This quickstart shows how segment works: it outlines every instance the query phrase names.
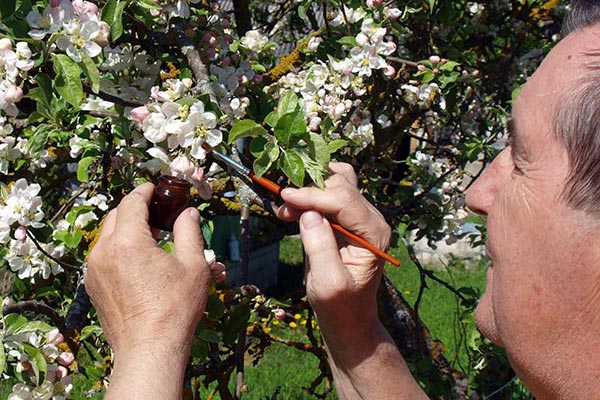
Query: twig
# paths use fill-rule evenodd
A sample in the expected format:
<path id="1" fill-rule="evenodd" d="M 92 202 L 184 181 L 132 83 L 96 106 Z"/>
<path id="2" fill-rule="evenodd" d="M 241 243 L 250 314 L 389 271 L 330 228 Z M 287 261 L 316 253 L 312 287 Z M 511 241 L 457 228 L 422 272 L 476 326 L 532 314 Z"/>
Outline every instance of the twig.
<path id="1" fill-rule="evenodd" d="M 84 83 L 83 88 L 84 92 L 89 95 L 94 95 L 104 100 L 117 104 L 127 107 L 136 107 L 143 106 L 144 104 L 123 99 L 119 97 L 100 91 L 94 92 L 90 86 Z"/>
<path id="2" fill-rule="evenodd" d="M 215 104 L 219 104 L 210 84 L 210 80 L 208 71 L 200 56 L 200 54 L 190 39 L 185 36 L 185 30 L 183 25 L 184 21 L 180 18 L 173 18 L 170 28 L 175 33 L 181 52 L 186 58 L 196 81 L 196 91 L 203 94 L 208 94 L 211 102 Z"/>
<path id="3" fill-rule="evenodd" d="M 408 60 L 401 58 L 392 56 L 388 56 L 387 58 L 386 56 L 386 60 L 393 62 L 402 64 L 414 67 L 418 67 L 419 63 L 414 61 Z"/>
<path id="4" fill-rule="evenodd" d="M 33 234 L 28 230 L 26 230 L 27 235 L 32 241 L 38 250 L 43 253 L 46 257 L 60 265 L 68 269 L 70 269 L 76 271 L 80 271 L 82 270 L 78 267 L 74 265 L 61 261 L 57 259 L 51 255 L 45 250 L 43 249 Z"/>
<path id="5" fill-rule="evenodd" d="M 84 185 L 82 185 L 82 187 L 69 198 L 59 209 L 51 219 L 52 224 L 53 223 L 61 216 L 65 209 L 69 207 L 76 199 L 88 189 L 88 187 Z"/>

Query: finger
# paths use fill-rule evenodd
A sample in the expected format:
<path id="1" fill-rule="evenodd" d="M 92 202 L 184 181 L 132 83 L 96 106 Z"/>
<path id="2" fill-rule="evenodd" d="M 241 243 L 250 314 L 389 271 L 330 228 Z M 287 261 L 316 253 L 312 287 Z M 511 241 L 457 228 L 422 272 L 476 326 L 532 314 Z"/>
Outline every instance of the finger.
<path id="1" fill-rule="evenodd" d="M 151 238 L 152 237 L 148 221 L 149 213 L 148 209 L 154 190 L 154 185 L 149 182 L 139 186 L 122 199 L 118 207 L 117 219 L 114 233 L 118 236 L 124 238 L 130 238 L 133 240 L 137 240 L 141 237 Z"/>
<path id="2" fill-rule="evenodd" d="M 344 273 L 344 269 L 337 242 L 332 229 L 328 221 L 319 212 L 313 211 L 305 211 L 300 218 L 300 229 L 301 237 L 312 275 L 335 275 L 337 273 Z"/>
<path id="3" fill-rule="evenodd" d="M 388 227 L 380 213 L 363 197 L 357 189 L 349 186 L 345 178 L 337 177 L 345 181 L 335 183 L 335 187 L 324 190 L 311 187 L 298 189 L 286 188 L 281 193 L 282 197 L 290 207 L 307 210 L 315 210 L 327 215 L 347 229 L 370 242 L 380 248 L 387 247 Z"/>
<path id="4" fill-rule="evenodd" d="M 201 233 L 200 224 L 200 214 L 196 208 L 190 207 L 181 213 L 175 222 L 173 231 L 174 239 L 174 254 L 179 261 L 190 268 L 197 268 L 203 266 L 209 269 L 204 255 L 204 241 Z"/>
<path id="5" fill-rule="evenodd" d="M 358 185 L 358 180 L 354 168 L 350 164 L 337 162 L 331 162 L 328 166 L 328 170 L 332 173 L 342 175 L 352 186 L 357 187 Z"/>
<path id="6" fill-rule="evenodd" d="M 276 216 L 280 219 L 287 222 L 292 222 L 298 220 L 303 211 L 300 210 L 289 205 L 284 203 L 284 204 L 278 207 L 275 211 Z"/>

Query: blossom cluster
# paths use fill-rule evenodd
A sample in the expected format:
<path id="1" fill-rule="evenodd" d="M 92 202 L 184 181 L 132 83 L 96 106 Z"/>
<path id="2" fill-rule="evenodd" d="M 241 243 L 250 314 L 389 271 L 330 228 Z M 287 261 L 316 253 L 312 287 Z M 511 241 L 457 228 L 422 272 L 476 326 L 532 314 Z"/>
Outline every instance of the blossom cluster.
<path id="1" fill-rule="evenodd" d="M 8 116 L 15 116 L 19 113 L 16 104 L 22 100 L 24 94 L 21 85 L 22 81 L 27 78 L 27 72 L 33 68 L 35 62 L 31 59 L 32 53 L 27 42 L 17 42 L 15 45 L 10 38 L 0 38 L 0 110 L 4 110 Z"/>
<path id="2" fill-rule="evenodd" d="M 63 335 L 56 329 L 34 329 L 41 324 L 32 323 L 26 323 L 14 332 L 6 331 L 6 327 L 2 328 L 3 336 L 2 345 L 7 356 L 7 364 L 18 374 L 23 378 L 23 382 L 14 385 L 7 400 L 61 400 L 70 398 L 73 387 L 73 377 L 70 369 L 74 363 L 74 354 L 68 350 Z M 45 367 L 41 364 L 40 357 L 44 359 Z"/>
<path id="3" fill-rule="evenodd" d="M 395 42 L 385 39 L 387 31 L 371 18 L 366 18 L 367 14 L 361 9 L 346 8 L 345 20 L 341 13 L 333 20 L 332 25 L 361 22 L 360 31 L 354 38 L 354 45 L 349 49 L 347 57 L 337 60 L 330 56 L 326 63 L 319 60 L 297 73 L 291 72 L 280 79 L 278 83 L 280 94 L 291 88 L 301 95 L 301 106 L 305 114 L 309 129 L 316 132 L 320 130 L 322 121 L 326 118 L 332 121 L 335 128 L 349 112 L 361 104 L 353 98 L 363 96 L 367 90 L 365 79 L 371 77 L 376 70 L 382 70 L 384 75 L 389 78 L 395 74 L 395 68 L 386 62 L 385 57 L 394 53 L 397 48 Z M 370 112 L 364 110 L 361 115 L 354 115 L 349 124 L 345 124 L 343 132 L 345 137 L 350 139 L 361 149 L 373 142 L 373 129 Z M 308 50 L 313 52 L 317 50 L 322 38 L 312 37 L 308 44 Z M 334 138 L 340 137 L 332 131 L 324 132 Z"/>
<path id="4" fill-rule="evenodd" d="M 55 41 L 56 46 L 76 62 L 81 62 L 85 56 L 93 58 L 100 54 L 103 46 L 109 43 L 108 37 L 110 32 L 110 26 L 100 19 L 98 5 L 82 0 L 51 0 L 49 6 L 41 13 L 34 8 L 27 16 L 27 21 L 31 27 L 29 34 L 33 39 L 42 40 L 50 34 Z"/>
<path id="5" fill-rule="evenodd" d="M 36 244 L 27 232 L 28 228 L 39 228 L 44 226 L 42 221 L 44 214 L 42 207 L 42 199 L 39 195 L 41 185 L 35 184 L 30 184 L 22 177 L 8 188 L 4 188 L 0 197 L 0 244 L 7 245 L 8 250 L 5 257 L 12 271 L 16 273 L 21 279 L 30 278 L 40 274 L 45 280 L 52 274 L 62 273 L 62 268 L 55 260 L 64 254 L 64 245 L 56 246 L 52 243 Z"/>

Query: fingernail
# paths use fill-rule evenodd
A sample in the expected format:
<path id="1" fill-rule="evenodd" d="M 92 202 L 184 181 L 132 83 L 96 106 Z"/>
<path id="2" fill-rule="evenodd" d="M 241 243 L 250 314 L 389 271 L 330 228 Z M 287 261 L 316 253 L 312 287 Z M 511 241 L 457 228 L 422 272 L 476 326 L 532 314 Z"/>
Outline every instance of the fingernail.
<path id="1" fill-rule="evenodd" d="M 297 192 L 297 189 L 293 188 L 284 188 L 281 193 L 281 196 L 288 196 L 292 195 Z"/>
<path id="2" fill-rule="evenodd" d="M 190 215 L 192 219 L 198 222 L 199 220 L 200 222 L 200 216 L 199 211 L 195 208 L 191 208 L 190 211 Z"/>
<path id="3" fill-rule="evenodd" d="M 302 222 L 304 229 L 309 230 L 316 228 L 321 225 L 322 225 L 323 221 L 323 218 L 321 214 L 315 211 L 307 211 L 303 213 L 302 218 Z"/>

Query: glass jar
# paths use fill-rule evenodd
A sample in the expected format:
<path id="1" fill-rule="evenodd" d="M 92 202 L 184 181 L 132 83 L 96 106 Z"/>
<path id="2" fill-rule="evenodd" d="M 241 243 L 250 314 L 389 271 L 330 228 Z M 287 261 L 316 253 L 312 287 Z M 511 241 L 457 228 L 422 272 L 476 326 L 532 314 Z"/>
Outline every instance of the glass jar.
<path id="1" fill-rule="evenodd" d="M 167 231 L 172 231 L 174 223 L 180 213 L 188 207 L 191 184 L 183 179 L 167 175 L 160 175 L 159 182 L 154 191 L 149 210 L 149 222 L 150 226 Z"/>

